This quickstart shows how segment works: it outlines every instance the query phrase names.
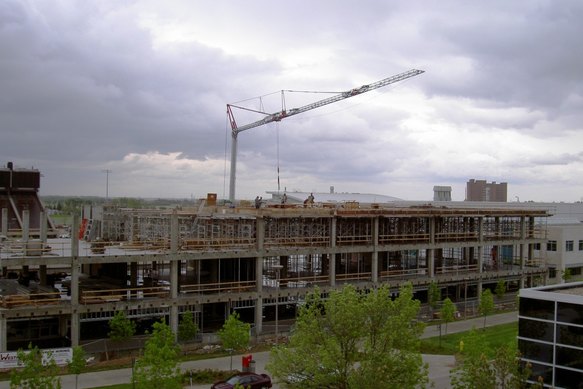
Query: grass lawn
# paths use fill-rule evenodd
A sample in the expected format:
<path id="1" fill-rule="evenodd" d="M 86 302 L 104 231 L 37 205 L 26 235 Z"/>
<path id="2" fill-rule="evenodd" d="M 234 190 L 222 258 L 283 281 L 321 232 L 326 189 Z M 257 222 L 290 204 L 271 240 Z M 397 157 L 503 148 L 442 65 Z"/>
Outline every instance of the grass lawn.
<path id="1" fill-rule="evenodd" d="M 464 339 L 468 334 L 468 332 L 464 332 L 455 334 L 441 335 L 441 343 L 439 337 L 428 338 L 421 340 L 421 353 L 428 354 L 453 355 L 459 351 L 460 341 Z M 476 327 L 476 331 L 485 333 L 489 345 L 493 348 L 517 342 L 518 324 L 519 323 L 515 322 L 496 326 L 488 327 L 484 330 Z"/>

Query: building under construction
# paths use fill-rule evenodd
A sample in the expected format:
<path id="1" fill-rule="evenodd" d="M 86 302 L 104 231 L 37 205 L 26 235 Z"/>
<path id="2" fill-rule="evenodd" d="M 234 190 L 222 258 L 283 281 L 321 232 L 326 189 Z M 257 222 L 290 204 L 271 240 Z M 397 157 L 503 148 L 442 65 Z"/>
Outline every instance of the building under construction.
<path id="1" fill-rule="evenodd" d="M 30 340 L 41 347 L 79 345 L 95 337 L 107 337 L 107 323 L 118 310 L 142 324 L 164 317 L 176 332 L 182 312 L 191 311 L 203 333 L 214 332 L 235 309 L 245 321 L 252 323 L 256 335 L 273 332 L 273 320 L 293 316 L 295 309 L 317 285 L 324 295 L 350 282 L 362 292 L 386 283 L 397 293 L 399 286 L 406 282 L 412 282 L 417 298 L 427 303 L 427 288 L 432 281 L 461 308 L 469 301 L 475 301 L 484 288 L 493 288 L 500 279 L 515 289 L 544 282 L 547 270 L 542 259 L 534 257 L 534 247 L 545 240 L 545 210 L 521 208 L 477 208 L 449 203 L 445 206 L 400 203 L 360 204 L 356 202 L 264 205 L 258 209 L 253 206 L 224 207 L 215 205 L 214 197 L 191 209 L 153 210 L 124 209 L 106 206 L 90 218 L 75 218 L 73 229 L 80 234 L 67 239 L 51 239 L 41 225 L 39 238 L 34 240 L 26 229 L 28 217 L 36 217 L 46 225 L 46 214 L 32 216 L 29 210 L 22 212 L 23 228 L 17 238 L 14 231 L 2 231 L 3 241 L 0 245 L 1 268 L 0 352 L 26 346 Z"/>

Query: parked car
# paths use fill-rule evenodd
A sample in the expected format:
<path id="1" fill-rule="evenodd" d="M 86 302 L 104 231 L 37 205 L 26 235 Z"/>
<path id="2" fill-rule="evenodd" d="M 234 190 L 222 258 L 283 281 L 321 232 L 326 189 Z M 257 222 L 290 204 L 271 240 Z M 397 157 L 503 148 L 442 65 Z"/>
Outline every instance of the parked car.
<path id="1" fill-rule="evenodd" d="M 248 372 L 243 372 L 232 376 L 225 381 L 218 381 L 214 383 L 211 387 L 211 389 L 229 389 L 234 388 L 236 384 L 238 384 L 246 389 L 248 388 L 252 389 L 256 389 L 271 388 L 272 386 L 271 378 L 266 374 L 259 374 Z"/>

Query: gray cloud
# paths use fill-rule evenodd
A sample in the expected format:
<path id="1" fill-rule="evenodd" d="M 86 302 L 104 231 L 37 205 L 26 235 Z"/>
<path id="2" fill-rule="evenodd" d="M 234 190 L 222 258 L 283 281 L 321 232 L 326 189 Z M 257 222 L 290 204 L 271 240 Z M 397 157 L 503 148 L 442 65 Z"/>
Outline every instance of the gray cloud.
<path id="1" fill-rule="evenodd" d="M 432 185 L 454 185 L 454 198 L 463 199 L 463 184 L 469 177 L 509 182 L 509 196 L 513 196 L 513 181 L 521 198 L 544 200 L 579 200 L 583 187 L 571 179 L 583 172 L 580 150 L 581 133 L 583 51 L 577 41 L 582 34 L 583 5 L 576 1 L 532 3 L 528 1 L 476 3 L 449 0 L 433 5 L 394 1 L 301 1 L 288 4 L 260 1 L 251 4 L 179 1 L 162 7 L 155 1 L 139 1 L 120 4 L 115 1 L 25 2 L 10 0 L 0 3 L 0 154 L 4 160 L 42 170 L 44 194 L 101 194 L 104 184 L 103 169 L 112 169 L 112 193 L 122 196 L 180 196 L 225 191 L 225 157 L 230 152 L 224 104 L 283 89 L 344 90 L 415 67 L 428 71 L 421 76 L 286 120 L 277 125 L 252 129 L 240 135 L 238 193 L 252 198 L 258 190 L 274 190 L 278 161 L 282 180 L 292 189 L 327 190 L 330 184 L 345 191 L 372 192 L 416 199 L 431 198 Z M 302 106 L 325 95 L 287 94 L 287 108 Z M 266 111 L 281 109 L 279 94 L 261 99 Z M 239 125 L 255 120 L 254 116 L 236 112 Z M 259 109 L 259 99 L 245 103 Z M 548 189 L 559 184 L 564 190 Z"/>

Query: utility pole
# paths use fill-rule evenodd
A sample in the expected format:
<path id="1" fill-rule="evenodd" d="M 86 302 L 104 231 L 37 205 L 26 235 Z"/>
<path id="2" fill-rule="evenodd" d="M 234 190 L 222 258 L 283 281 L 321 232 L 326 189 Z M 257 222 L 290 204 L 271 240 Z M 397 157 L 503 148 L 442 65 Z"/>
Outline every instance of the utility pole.
<path id="1" fill-rule="evenodd" d="M 101 171 L 105 173 L 106 173 L 106 202 L 108 202 L 109 194 L 109 174 L 112 173 L 112 170 L 108 169 L 105 169 Z"/>

